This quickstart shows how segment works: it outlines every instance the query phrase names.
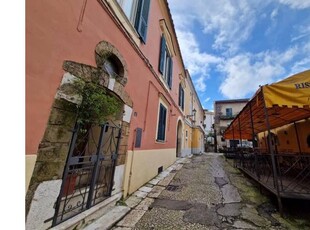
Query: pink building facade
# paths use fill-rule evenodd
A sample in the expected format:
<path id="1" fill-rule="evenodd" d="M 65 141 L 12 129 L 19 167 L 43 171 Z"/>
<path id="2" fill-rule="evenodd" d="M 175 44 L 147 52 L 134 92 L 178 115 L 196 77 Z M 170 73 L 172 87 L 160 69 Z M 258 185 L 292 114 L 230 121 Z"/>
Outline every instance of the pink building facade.
<path id="1" fill-rule="evenodd" d="M 181 150 L 177 148 L 177 140 L 182 141 L 185 114 L 180 103 L 180 82 L 186 77 L 185 70 L 168 5 L 166 0 L 151 1 L 143 0 L 107 0 L 89 1 L 85 0 L 49 1 L 40 1 L 28 0 L 26 4 L 26 217 L 26 229 L 44 229 L 61 224 L 73 216 L 68 212 L 63 212 L 68 204 L 72 209 L 75 203 L 78 214 L 91 209 L 98 203 L 90 197 L 101 193 L 101 201 L 115 201 L 132 193 L 149 180 L 173 163 Z M 77 109 L 80 105 L 79 99 L 74 91 L 76 80 L 82 81 L 84 85 L 92 82 L 103 89 L 120 103 L 121 112 L 110 119 L 109 126 L 96 127 L 93 138 L 97 140 L 92 144 L 90 142 L 84 143 L 90 151 L 78 155 L 72 146 L 79 137 L 80 128 L 76 126 Z M 110 152 L 106 151 L 96 150 L 101 139 L 101 132 L 114 138 L 115 145 Z M 81 208 L 78 194 L 84 194 L 85 205 Z M 92 169 L 88 171 L 84 168 L 86 160 Z M 100 156 L 113 160 L 102 163 Z M 103 186 L 102 190 L 96 190 L 99 184 Z M 86 181 L 86 173 L 91 180 Z M 70 200 L 70 205 L 63 200 Z M 95 179 L 101 176 L 106 179 Z M 70 184 L 74 185 L 70 191 Z"/>

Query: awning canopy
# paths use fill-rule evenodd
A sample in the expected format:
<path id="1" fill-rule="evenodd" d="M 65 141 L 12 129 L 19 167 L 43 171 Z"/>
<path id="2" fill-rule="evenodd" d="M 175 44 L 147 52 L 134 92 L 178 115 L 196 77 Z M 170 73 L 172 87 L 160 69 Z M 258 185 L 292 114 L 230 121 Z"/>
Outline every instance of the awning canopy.
<path id="1" fill-rule="evenodd" d="M 278 127 L 310 117 L 310 70 L 308 70 L 294 75 L 276 83 L 269 85 L 262 86 L 255 94 L 251 100 L 247 103 L 243 109 L 231 123 L 225 131 L 224 134 L 225 139 L 252 139 L 253 135 L 264 131 L 268 130 L 266 115 L 268 116 L 269 120 L 270 129 Z"/>

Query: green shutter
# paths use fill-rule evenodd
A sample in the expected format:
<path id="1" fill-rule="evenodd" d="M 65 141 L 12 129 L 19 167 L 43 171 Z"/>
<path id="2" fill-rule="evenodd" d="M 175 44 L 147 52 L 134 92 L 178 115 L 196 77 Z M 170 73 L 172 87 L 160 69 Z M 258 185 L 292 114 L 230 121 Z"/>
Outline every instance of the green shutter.
<path id="1" fill-rule="evenodd" d="M 163 117 L 162 122 L 163 120 L 162 127 L 162 140 L 164 141 L 165 140 L 165 136 L 166 124 L 166 113 L 167 111 L 165 107 L 163 106 L 162 105 L 163 109 Z"/>
<path id="2" fill-rule="evenodd" d="M 166 45 L 166 41 L 164 36 L 161 37 L 160 49 L 159 64 L 159 71 L 162 75 L 164 70 L 165 55 Z"/>
<path id="3" fill-rule="evenodd" d="M 165 139 L 166 120 L 166 109 L 161 103 L 160 105 L 159 118 L 158 127 L 157 140 L 164 141 Z"/>
<path id="4" fill-rule="evenodd" d="M 148 24 L 148 19 L 150 4 L 150 0 L 139 0 L 138 3 L 136 17 L 135 24 L 135 28 L 140 36 L 143 42 L 146 43 L 147 30 Z"/>
<path id="5" fill-rule="evenodd" d="M 169 57 L 169 63 L 168 78 L 168 83 L 170 90 L 172 87 L 172 80 L 173 74 L 172 76 L 173 70 L 173 62 L 171 57 Z"/>
<path id="6" fill-rule="evenodd" d="M 184 112 L 184 89 L 182 87 L 182 109 Z"/>
<path id="7" fill-rule="evenodd" d="M 179 100 L 178 105 L 181 106 L 182 104 L 181 97 L 182 99 L 181 94 L 182 94 L 181 90 L 182 88 L 180 83 L 179 85 Z"/>

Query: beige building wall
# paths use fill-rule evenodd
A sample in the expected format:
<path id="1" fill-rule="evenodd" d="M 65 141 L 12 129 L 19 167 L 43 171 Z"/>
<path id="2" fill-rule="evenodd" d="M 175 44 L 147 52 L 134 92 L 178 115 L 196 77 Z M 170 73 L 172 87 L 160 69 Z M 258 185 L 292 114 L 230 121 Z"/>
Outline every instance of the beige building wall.
<path id="1" fill-rule="evenodd" d="M 223 115 L 227 114 L 226 113 L 226 108 L 232 108 L 232 112 L 233 116 L 237 115 L 243 108 L 246 104 L 247 103 L 223 103 L 221 107 L 221 110 L 220 110 Z"/>
<path id="2" fill-rule="evenodd" d="M 214 106 L 215 111 L 214 118 L 214 125 L 216 133 L 217 151 L 224 147 L 229 147 L 229 140 L 226 140 L 222 138 L 222 133 L 228 126 L 238 114 L 244 107 L 248 101 L 248 99 L 238 99 L 234 100 L 229 100 L 215 101 Z M 227 118 L 226 113 L 226 109 L 231 107 L 232 111 L 232 116 Z M 236 132 L 236 138 L 234 139 L 238 139 L 238 135 Z"/>
<path id="3" fill-rule="evenodd" d="M 164 170 L 174 163 L 176 159 L 176 148 L 170 148 L 172 149 L 142 150 L 128 151 L 126 162 L 125 174 L 124 183 L 124 197 L 125 197 L 133 193 L 147 182 L 158 175 L 158 171 L 161 166 L 163 171 Z M 152 162 L 152 164 L 147 164 L 144 162 Z"/>
<path id="4" fill-rule="evenodd" d="M 192 150 L 192 131 L 191 124 L 190 126 L 187 122 L 183 123 L 185 124 L 184 127 L 184 131 L 183 135 L 184 135 L 183 141 L 182 154 L 181 156 L 183 157 L 191 154 L 192 153 L 191 148 Z"/>

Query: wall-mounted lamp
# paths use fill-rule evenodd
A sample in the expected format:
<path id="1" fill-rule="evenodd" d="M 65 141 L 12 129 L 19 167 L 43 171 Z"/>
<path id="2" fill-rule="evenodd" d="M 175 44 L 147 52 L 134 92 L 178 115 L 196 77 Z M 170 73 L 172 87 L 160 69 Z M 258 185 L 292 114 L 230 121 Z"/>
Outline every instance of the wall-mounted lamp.
<path id="1" fill-rule="evenodd" d="M 191 117 L 195 117 L 196 113 L 196 111 L 195 107 L 192 111 L 192 115 L 188 115 L 186 116 L 187 118 Z"/>

